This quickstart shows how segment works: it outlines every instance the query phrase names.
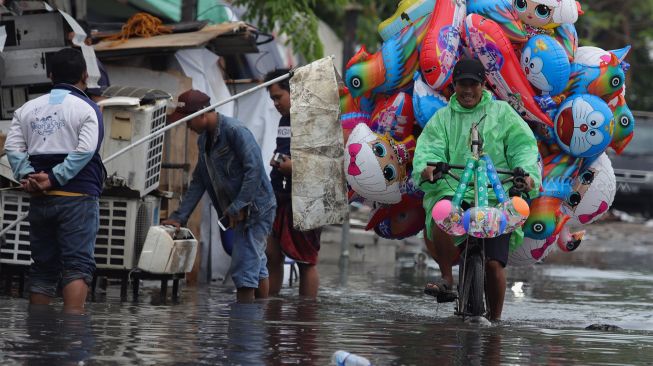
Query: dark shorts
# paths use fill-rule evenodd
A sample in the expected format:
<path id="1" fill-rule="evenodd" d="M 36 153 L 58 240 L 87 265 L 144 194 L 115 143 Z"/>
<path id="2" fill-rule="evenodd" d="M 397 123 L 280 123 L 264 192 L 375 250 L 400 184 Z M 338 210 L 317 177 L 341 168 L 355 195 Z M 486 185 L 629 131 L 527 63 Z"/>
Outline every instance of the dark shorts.
<path id="1" fill-rule="evenodd" d="M 510 239 L 511 233 L 499 235 L 499 237 L 482 239 L 473 238 L 476 240 L 484 240 L 485 246 L 485 257 L 489 260 L 497 260 L 504 268 L 508 265 L 509 249 Z M 471 206 L 468 202 L 462 201 L 461 207 L 465 210 L 469 209 Z M 448 196 L 443 198 L 451 200 L 454 197 Z M 461 252 L 465 245 L 463 244 L 459 247 Z"/>
<path id="2" fill-rule="evenodd" d="M 99 227 L 99 201 L 97 197 L 87 196 L 73 197 L 51 196 L 33 197 L 30 201 L 30 207 L 28 218 L 30 225 L 30 240 L 31 254 L 33 262 L 30 268 L 30 292 L 55 297 L 59 283 L 63 288 L 71 282 L 80 279 L 90 285 L 95 269 L 94 250 L 97 232 Z"/>
<path id="3" fill-rule="evenodd" d="M 495 260 L 501 264 L 504 268 L 508 265 L 509 250 L 510 234 L 503 234 L 497 237 L 483 239 L 473 238 L 476 240 L 484 240 L 485 250 L 485 256 L 487 260 Z M 459 247 L 461 252 L 465 245 L 463 244 Z"/>
<path id="4" fill-rule="evenodd" d="M 292 214 L 292 203 L 289 197 L 283 197 L 277 196 L 277 208 L 275 220 L 273 226 L 273 236 L 279 243 L 282 250 L 286 256 L 300 263 L 313 264 L 317 264 L 320 245 L 321 229 L 317 229 L 308 231 L 301 231 L 294 229 Z"/>

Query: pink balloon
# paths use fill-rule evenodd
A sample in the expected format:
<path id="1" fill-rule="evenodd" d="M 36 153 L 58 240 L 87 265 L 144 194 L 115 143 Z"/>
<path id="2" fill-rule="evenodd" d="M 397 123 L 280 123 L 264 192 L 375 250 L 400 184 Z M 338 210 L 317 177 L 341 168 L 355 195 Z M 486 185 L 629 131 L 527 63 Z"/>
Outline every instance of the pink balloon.
<path id="1" fill-rule="evenodd" d="M 433 219 L 437 222 L 441 222 L 448 217 L 452 210 L 452 202 L 449 200 L 439 200 L 434 206 L 432 210 L 432 215 Z"/>

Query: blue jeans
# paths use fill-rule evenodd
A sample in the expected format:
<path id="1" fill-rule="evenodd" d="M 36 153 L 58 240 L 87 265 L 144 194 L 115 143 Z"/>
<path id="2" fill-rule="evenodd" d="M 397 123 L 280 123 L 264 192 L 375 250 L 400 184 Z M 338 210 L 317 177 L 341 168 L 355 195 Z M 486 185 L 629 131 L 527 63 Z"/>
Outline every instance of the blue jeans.
<path id="1" fill-rule="evenodd" d="M 33 262 L 30 269 L 30 292 L 42 294 L 51 297 L 55 297 L 59 283 L 64 287 L 73 281 L 81 279 L 90 285 L 95 269 L 94 249 L 96 237 L 99 226 L 99 201 L 97 197 L 89 196 L 72 197 L 54 196 L 31 197 L 28 219 L 30 224 L 30 240 L 31 254 Z"/>
<path id="2" fill-rule="evenodd" d="M 258 288 L 260 280 L 270 277 L 267 270 L 267 258 L 265 252 L 268 237 L 271 232 L 272 224 L 274 220 L 275 210 L 268 210 L 267 212 L 259 214 L 257 217 L 247 221 L 247 224 L 241 223 L 234 230 L 233 246 L 231 256 L 231 265 L 230 270 L 233 282 L 237 288 Z"/>

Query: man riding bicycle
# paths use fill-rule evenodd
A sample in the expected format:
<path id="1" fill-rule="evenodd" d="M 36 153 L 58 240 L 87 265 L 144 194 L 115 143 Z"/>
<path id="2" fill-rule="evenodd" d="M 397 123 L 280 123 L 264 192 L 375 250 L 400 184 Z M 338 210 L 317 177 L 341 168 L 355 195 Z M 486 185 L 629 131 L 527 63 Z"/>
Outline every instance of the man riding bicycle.
<path id="1" fill-rule="evenodd" d="M 534 198 L 541 183 L 541 173 L 538 164 L 538 151 L 535 138 L 529 127 L 507 102 L 493 100 L 491 93 L 484 89 L 485 70 L 481 62 L 475 59 L 461 59 L 455 66 L 453 72 L 453 83 L 455 92 L 448 105 L 433 116 L 418 139 L 413 162 L 413 178 L 415 182 L 421 182 L 420 187 L 425 193 L 423 204 L 427 214 L 425 241 L 428 251 L 440 267 L 443 280 L 427 284 L 424 292 L 436 297 L 438 302 L 452 302 L 457 297 L 453 287 L 452 267 L 459 261 L 460 247 L 467 237 L 453 237 L 441 230 L 432 220 L 431 211 L 435 204 L 442 199 L 451 199 L 454 195 L 458 182 L 450 176 L 444 176 L 434 166 L 426 166 L 430 162 L 440 162 L 463 165 L 472 154 L 470 147 L 470 129 L 477 124 L 484 151 L 493 161 L 497 169 L 514 169 L 520 167 L 529 175 L 526 179 L 527 191 Z M 511 234 L 504 234 L 494 238 L 485 239 L 486 273 L 486 295 L 488 300 L 490 320 L 500 320 L 506 288 L 506 281 L 504 268 L 507 264 Z M 467 209 L 474 200 L 474 192 L 471 188 L 464 196 L 463 208 Z M 523 235 L 522 230 L 515 230 L 512 239 L 521 242 Z M 489 205 L 497 205 L 497 200 L 493 192 L 489 192 Z"/>

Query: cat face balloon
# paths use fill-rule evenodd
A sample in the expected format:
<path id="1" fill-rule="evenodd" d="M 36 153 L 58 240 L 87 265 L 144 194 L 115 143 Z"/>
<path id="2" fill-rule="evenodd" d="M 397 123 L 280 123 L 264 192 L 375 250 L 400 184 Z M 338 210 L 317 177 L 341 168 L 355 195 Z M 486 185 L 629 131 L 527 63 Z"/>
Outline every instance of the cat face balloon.
<path id="1" fill-rule="evenodd" d="M 565 152 L 575 157 L 593 157 L 603 152 L 611 142 L 614 126 L 614 117 L 609 107 L 601 98 L 587 94 L 571 96 L 560 106 L 555 121 L 555 131 L 558 144 Z"/>
<path id="2" fill-rule="evenodd" d="M 345 165 L 346 179 L 352 189 L 362 197 L 379 203 L 392 204 L 401 202 L 402 185 L 406 176 L 406 167 L 411 157 L 409 149 L 414 149 L 414 139 L 410 139 L 401 143 L 397 142 L 390 137 L 376 134 L 365 124 L 359 124 L 354 129 L 349 137 L 346 148 L 349 158 L 346 158 Z"/>

